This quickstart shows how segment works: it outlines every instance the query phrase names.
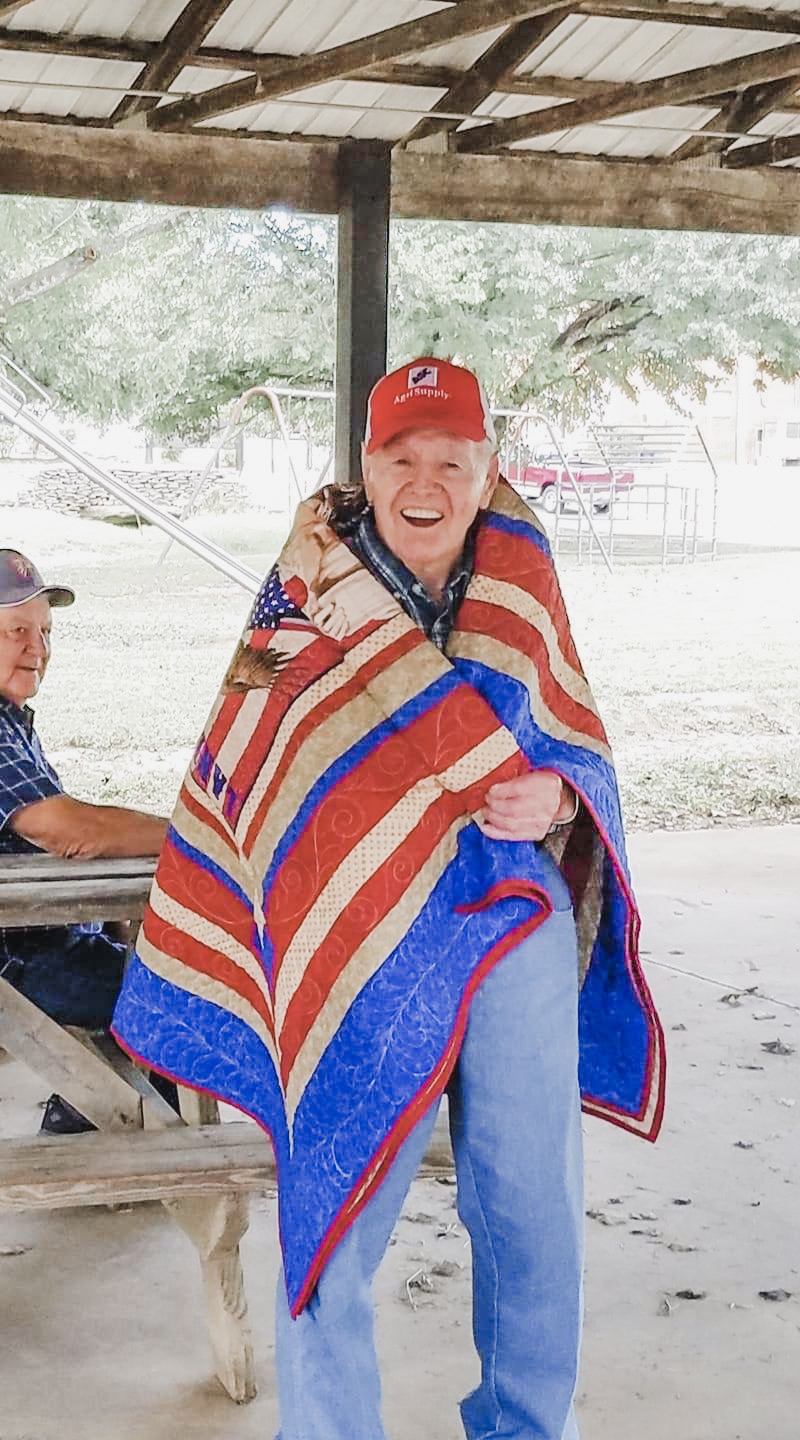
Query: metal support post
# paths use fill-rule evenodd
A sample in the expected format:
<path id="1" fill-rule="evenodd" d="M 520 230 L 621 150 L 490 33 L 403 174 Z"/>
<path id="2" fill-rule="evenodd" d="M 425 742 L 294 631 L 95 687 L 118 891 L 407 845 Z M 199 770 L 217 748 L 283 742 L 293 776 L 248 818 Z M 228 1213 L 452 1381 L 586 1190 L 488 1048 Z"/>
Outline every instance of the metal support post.
<path id="1" fill-rule="evenodd" d="M 387 337 L 389 217 L 391 181 L 391 148 L 387 143 L 371 141 L 347 141 L 341 145 L 339 163 L 339 203 L 335 444 L 335 480 L 341 485 L 360 475 L 360 450 L 369 391 L 386 369 Z"/>

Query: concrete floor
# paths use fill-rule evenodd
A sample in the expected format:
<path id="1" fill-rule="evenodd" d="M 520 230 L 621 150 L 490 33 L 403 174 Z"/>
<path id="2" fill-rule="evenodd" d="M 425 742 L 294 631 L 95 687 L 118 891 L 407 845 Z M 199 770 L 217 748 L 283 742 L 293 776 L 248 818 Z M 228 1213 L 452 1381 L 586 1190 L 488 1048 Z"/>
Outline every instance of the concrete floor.
<path id="1" fill-rule="evenodd" d="M 654 1148 L 595 1121 L 587 1123 L 588 1211 L 587 1327 L 579 1405 L 584 1440 L 798 1440 L 797 1375 L 800 1358 L 800 1252 L 797 1215 L 800 1148 L 800 826 L 637 835 L 631 839 L 633 873 L 644 918 L 645 963 L 665 1023 L 671 1059 L 667 1119 Z M 256 1200 L 243 1254 L 261 1393 L 250 1406 L 234 1408 L 212 1380 L 198 1278 L 190 1245 L 157 1206 L 113 1213 L 104 1209 L 0 1217 L 0 1440 L 270 1440 L 276 1428 L 271 1313 L 276 1266 L 275 1206 Z M 379 1335 L 384 1367 L 387 1432 L 395 1440 L 455 1440 L 461 1433 L 455 1401 L 476 1379 L 470 1341 L 468 1256 L 446 1185 L 416 1184 L 378 1280 Z M 7 1135 L 33 1132 L 44 1087 L 19 1064 L 0 1066 L 0 1130 Z M 455 1263 L 430 1291 L 406 1290 L 406 1279 L 444 1259 Z M 762 1045 L 777 1038 L 795 1053 L 773 1056 Z M 787 1290 L 789 1300 L 765 1301 L 759 1290 Z M 734 1002 L 724 997 L 753 986 L 759 991 Z M 693 1290 L 704 1299 L 677 1299 L 679 1290 Z"/>

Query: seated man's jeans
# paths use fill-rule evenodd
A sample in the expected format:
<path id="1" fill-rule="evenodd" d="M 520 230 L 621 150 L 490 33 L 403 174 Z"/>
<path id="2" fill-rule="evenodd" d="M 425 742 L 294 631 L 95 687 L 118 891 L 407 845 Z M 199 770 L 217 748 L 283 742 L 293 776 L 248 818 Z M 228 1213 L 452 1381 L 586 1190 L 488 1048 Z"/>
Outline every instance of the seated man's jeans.
<path id="1" fill-rule="evenodd" d="M 474 996 L 461 1052 L 449 1086 L 449 1117 L 458 1181 L 458 1213 L 471 1239 L 473 1274 L 473 1334 L 481 1365 L 481 1381 L 460 1406 L 467 1440 L 578 1440 L 573 1408 L 582 1315 L 583 1221 L 582 1146 L 578 1076 L 578 971 L 574 922 L 564 881 L 544 854 L 554 912 L 539 929 L 497 963 Z M 433 1106 L 402 1146 L 388 1175 L 336 1248 L 306 1309 L 292 1321 L 281 1276 L 278 1287 L 276 1357 L 281 1417 L 280 1440 L 383 1440 L 380 1382 L 374 1344 L 371 1284 L 436 1122 Z"/>
<path id="2" fill-rule="evenodd" d="M 46 944 L 47 931 L 43 930 L 41 947 L 27 937 L 23 958 L 11 962 L 3 975 L 13 986 L 58 1023 L 99 1030 L 109 1027 L 124 971 L 125 947 L 103 934 L 76 933 L 74 937 L 64 940 L 61 930 L 57 949 Z"/>

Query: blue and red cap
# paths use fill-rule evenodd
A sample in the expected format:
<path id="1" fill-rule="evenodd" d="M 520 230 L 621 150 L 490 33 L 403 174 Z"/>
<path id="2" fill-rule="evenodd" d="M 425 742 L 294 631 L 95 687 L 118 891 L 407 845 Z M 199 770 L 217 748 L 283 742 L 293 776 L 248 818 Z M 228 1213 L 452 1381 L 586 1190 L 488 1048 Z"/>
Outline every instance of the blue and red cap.
<path id="1" fill-rule="evenodd" d="M 72 605 L 76 596 L 70 587 L 46 583 L 33 563 L 17 550 L 4 548 L 0 552 L 0 608 L 15 606 L 41 595 L 46 596 L 51 606 L 55 607 Z"/>

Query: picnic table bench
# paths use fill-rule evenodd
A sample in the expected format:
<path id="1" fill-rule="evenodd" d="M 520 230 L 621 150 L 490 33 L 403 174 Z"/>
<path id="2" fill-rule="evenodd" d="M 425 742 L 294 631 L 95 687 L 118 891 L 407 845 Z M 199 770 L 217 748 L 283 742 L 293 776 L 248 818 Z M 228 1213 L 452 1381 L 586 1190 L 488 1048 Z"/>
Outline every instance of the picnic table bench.
<path id="1" fill-rule="evenodd" d="M 179 1116 L 155 1090 L 144 1073 L 112 1044 L 57 1024 L 0 978 L 0 1046 L 26 1064 L 98 1126 L 98 1132 L 66 1137 L 38 1137 L 0 1141 L 0 1210 L 38 1209 L 159 1199 L 197 1248 L 203 1277 L 208 1325 L 217 1375 L 230 1397 L 239 1402 L 251 1399 L 257 1391 L 238 1244 L 248 1225 L 247 1191 L 269 1186 L 270 1148 L 263 1134 L 248 1122 L 221 1128 L 215 1100 L 181 1089 Z M 139 921 L 149 893 L 155 862 L 150 859 L 73 861 L 40 855 L 0 857 L 0 927 L 70 924 L 87 920 Z M 227 1136 L 231 1127 L 245 1144 L 247 1160 Z"/>

